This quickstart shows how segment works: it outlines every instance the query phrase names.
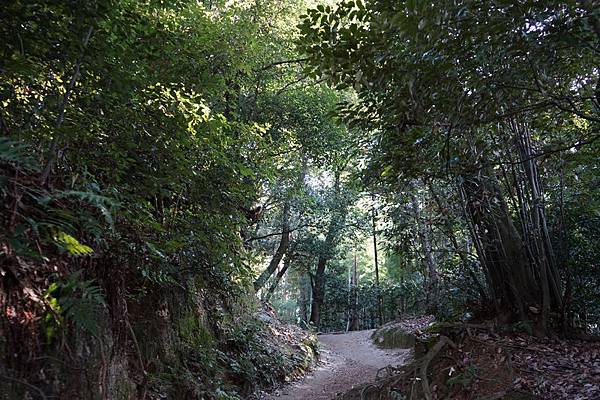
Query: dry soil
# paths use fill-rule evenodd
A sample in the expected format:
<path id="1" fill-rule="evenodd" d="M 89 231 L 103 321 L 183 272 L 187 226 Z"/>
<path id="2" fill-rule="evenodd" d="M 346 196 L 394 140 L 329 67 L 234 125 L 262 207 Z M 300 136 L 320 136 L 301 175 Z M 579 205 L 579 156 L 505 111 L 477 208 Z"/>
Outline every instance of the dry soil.
<path id="1" fill-rule="evenodd" d="M 268 400 L 328 400 L 336 398 L 338 394 L 346 392 L 355 386 L 376 380 L 377 372 L 388 365 L 397 366 L 404 363 L 409 350 L 382 350 L 373 345 L 370 339 L 373 330 L 367 330 L 338 334 L 319 335 L 319 339 L 321 343 L 321 360 L 312 373 L 308 374 L 303 380 L 291 383 L 269 394 L 264 395 L 261 399 Z"/>

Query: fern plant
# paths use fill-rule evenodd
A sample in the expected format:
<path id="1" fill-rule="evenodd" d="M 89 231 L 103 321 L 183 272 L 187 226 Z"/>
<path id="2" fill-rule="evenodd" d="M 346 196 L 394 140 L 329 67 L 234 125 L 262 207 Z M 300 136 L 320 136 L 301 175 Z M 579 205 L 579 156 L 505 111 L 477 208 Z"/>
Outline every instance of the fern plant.
<path id="1" fill-rule="evenodd" d="M 31 172 L 39 170 L 39 165 L 36 159 L 32 157 L 30 148 L 26 145 L 18 141 L 12 139 L 8 137 L 0 136 L 0 164 L 6 164 L 11 166 L 16 169 Z"/>
<path id="2" fill-rule="evenodd" d="M 53 201 L 54 201 L 66 198 L 70 198 L 81 201 L 90 205 L 98 210 L 104 218 L 106 223 L 112 228 L 114 224 L 114 221 L 112 215 L 114 209 L 118 206 L 117 202 L 110 198 L 90 191 L 82 191 L 68 190 L 66 191 L 57 191 L 49 195 L 47 195 L 38 199 L 39 204 L 43 205 L 47 205 Z"/>
<path id="3" fill-rule="evenodd" d="M 93 252 L 92 248 L 80 242 L 75 236 L 79 231 L 83 231 L 94 236 L 98 241 L 106 231 L 106 224 L 110 230 L 114 229 L 113 211 L 118 207 L 117 202 L 110 198 L 91 191 L 66 190 L 68 191 L 56 191 L 36 198 L 38 205 L 44 210 L 43 217 L 34 228 L 46 232 L 45 236 L 61 250 L 76 256 L 87 255 Z M 56 204 L 63 199 L 70 199 L 69 206 Z M 95 208 L 103 217 L 105 225 L 99 218 L 97 212 L 92 212 Z M 81 207 L 73 205 L 73 202 L 81 203 Z"/>
<path id="4" fill-rule="evenodd" d="M 55 330 L 63 325 L 65 321 L 71 321 L 78 327 L 94 335 L 98 334 L 98 319 L 100 312 L 106 305 L 104 297 L 101 288 L 95 284 L 93 280 L 84 280 L 80 270 L 68 276 L 66 279 L 57 279 L 51 283 L 46 291 L 45 296 L 46 302 L 51 308 L 46 316 L 46 322 L 49 324 L 46 330 L 49 340 L 53 335 Z"/>

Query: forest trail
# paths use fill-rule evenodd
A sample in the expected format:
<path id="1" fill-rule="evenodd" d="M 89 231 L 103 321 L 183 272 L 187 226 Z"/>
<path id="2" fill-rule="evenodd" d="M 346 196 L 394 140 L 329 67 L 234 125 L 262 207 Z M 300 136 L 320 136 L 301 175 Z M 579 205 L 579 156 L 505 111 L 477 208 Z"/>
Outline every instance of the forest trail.
<path id="1" fill-rule="evenodd" d="M 396 366 L 404 363 L 409 351 L 400 349 L 382 350 L 376 347 L 372 342 L 370 338 L 374 330 L 367 330 L 338 334 L 319 335 L 319 340 L 321 344 L 321 359 L 315 370 L 300 381 L 292 383 L 271 394 L 264 396 L 263 400 L 303 400 L 307 399 L 318 400 L 327 400 L 334 399 L 339 393 L 343 393 L 360 384 L 375 381 L 378 370 L 389 365 Z"/>

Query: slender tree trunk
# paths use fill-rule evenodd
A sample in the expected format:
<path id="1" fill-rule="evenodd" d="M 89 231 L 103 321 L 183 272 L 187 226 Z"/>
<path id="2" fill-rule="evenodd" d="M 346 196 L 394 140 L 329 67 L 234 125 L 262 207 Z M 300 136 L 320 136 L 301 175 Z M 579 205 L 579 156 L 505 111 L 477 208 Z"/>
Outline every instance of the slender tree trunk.
<path id="1" fill-rule="evenodd" d="M 285 274 L 289 268 L 290 264 L 290 259 L 286 256 L 284 259 L 282 268 L 281 268 L 275 276 L 273 281 L 269 287 L 264 297 L 264 301 L 269 302 L 274 292 L 282 278 Z"/>
<path id="2" fill-rule="evenodd" d="M 475 225 L 467 206 L 467 196 L 465 191 L 463 182 L 461 181 L 458 188 L 461 200 L 461 204 L 463 212 L 463 215 L 467 223 L 470 237 L 473 244 L 481 267 L 484 273 L 493 304 L 497 314 L 500 314 L 500 311 L 497 300 L 499 297 L 497 293 L 495 293 L 495 287 L 489 283 L 492 281 L 489 271 L 489 261 L 487 261 L 483 243 L 480 236 L 477 232 L 477 228 Z"/>
<path id="3" fill-rule="evenodd" d="M 80 56 L 76 61 L 68 85 L 66 86 L 63 98 L 59 105 L 58 114 L 55 124 L 56 131 L 51 143 L 49 153 L 49 157 L 42 171 L 40 179 L 40 185 L 45 186 L 58 156 L 59 144 L 58 130 L 62 127 L 64 120 L 66 110 L 70 100 L 71 95 L 80 76 L 81 63 L 83 62 L 83 58 L 93 31 L 93 27 L 89 26 L 87 31 L 82 41 L 82 48 Z"/>
<path id="4" fill-rule="evenodd" d="M 452 225 L 450 220 L 447 218 L 443 218 L 443 228 L 442 230 L 450 242 L 455 252 L 459 257 L 466 273 L 472 281 L 476 288 L 480 296 L 482 302 L 487 303 L 488 297 L 482 284 L 478 278 L 474 269 L 470 267 L 471 262 L 469 262 L 465 252 L 461 250 Z M 445 207 L 431 182 L 428 182 L 427 186 L 432 197 L 437 206 L 440 213 L 444 214 Z M 470 247 L 470 243 L 467 249 L 467 251 Z"/>
<path id="5" fill-rule="evenodd" d="M 433 253 L 429 235 L 429 228 L 423 224 L 421 217 L 421 211 L 419 202 L 415 194 L 411 193 L 412 206 L 415 220 L 417 225 L 417 232 L 421 246 L 427 269 L 427 274 L 428 278 L 426 291 L 427 293 L 427 307 L 429 308 L 436 302 L 436 298 L 438 282 L 438 276 L 436 262 Z"/>
<path id="6" fill-rule="evenodd" d="M 379 325 L 383 325 L 383 314 L 381 293 L 379 271 L 378 255 L 377 240 L 377 232 L 376 227 L 377 225 L 375 205 L 373 203 L 372 210 L 372 233 L 373 241 L 374 261 L 376 285 L 378 308 L 378 321 Z M 374 202 L 374 195 L 371 196 Z"/>
<path id="7" fill-rule="evenodd" d="M 547 225 L 547 219 L 543 197 L 543 193 L 535 158 L 531 155 L 535 154 L 528 125 L 512 120 L 509 125 L 517 141 L 520 152 L 529 201 L 527 202 L 528 214 L 530 218 L 527 222 L 526 241 L 531 257 L 531 261 L 539 275 L 542 293 L 542 316 L 541 323 L 543 331 L 548 332 L 549 315 L 552 309 L 563 310 L 562 299 L 556 262 Z"/>
<path id="8" fill-rule="evenodd" d="M 356 254 L 355 252 L 353 261 L 351 274 L 350 293 L 350 315 L 348 327 L 348 330 L 353 331 L 359 330 L 358 300 L 358 283 L 357 260 Z"/>
<path id="9" fill-rule="evenodd" d="M 306 325 L 308 321 L 308 307 L 311 302 L 310 298 L 312 289 L 311 290 L 310 279 L 307 273 L 302 273 L 299 280 L 300 292 L 300 305 L 299 309 L 300 315 L 300 321 L 301 325 Z"/>
<path id="10" fill-rule="evenodd" d="M 566 334 L 568 330 L 573 324 L 571 309 L 572 297 L 573 292 L 572 275 L 571 270 L 568 264 L 569 252 L 569 243 L 568 228 L 564 206 L 564 189 L 565 185 L 564 174 L 564 159 L 561 153 L 560 178 L 560 204 L 559 208 L 560 212 L 560 222 L 559 241 L 560 245 L 558 251 L 559 251 L 558 255 L 559 263 L 564 271 L 565 277 L 565 288 L 563 298 L 562 320 L 563 332 Z"/>
<path id="11" fill-rule="evenodd" d="M 273 294 L 282 278 L 286 273 L 289 270 L 295 249 L 297 241 L 295 241 L 293 245 L 291 245 L 289 249 L 285 255 L 282 268 L 278 271 L 273 280 L 266 293 L 264 298 L 266 302 L 269 302 Z"/>
<path id="12" fill-rule="evenodd" d="M 290 207 L 289 200 L 285 201 L 282 213 L 282 235 L 278 247 L 267 268 L 259 276 L 254 283 L 254 287 L 256 291 L 260 290 L 278 267 L 284 255 L 288 250 L 290 239 L 290 232 L 289 221 Z"/>

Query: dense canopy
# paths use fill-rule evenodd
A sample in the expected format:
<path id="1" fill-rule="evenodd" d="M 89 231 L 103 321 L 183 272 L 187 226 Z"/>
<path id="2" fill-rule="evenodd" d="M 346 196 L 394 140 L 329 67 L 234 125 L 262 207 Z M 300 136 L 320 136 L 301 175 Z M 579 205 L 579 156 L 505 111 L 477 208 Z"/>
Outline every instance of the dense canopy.
<path id="1" fill-rule="evenodd" d="M 35 1 L 17 0 L 0 5 L 0 398 L 107 398 L 237 399 L 258 396 L 259 390 L 298 376 L 312 363 L 314 340 L 310 333 L 371 329 L 408 316 L 433 315 L 437 321 L 490 322 L 509 332 L 525 332 L 539 338 L 592 339 L 600 332 L 600 5 L 598 1 L 345 0 L 323 4 L 307 0 L 143 0 Z"/>

